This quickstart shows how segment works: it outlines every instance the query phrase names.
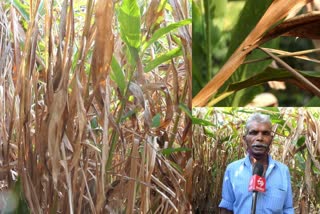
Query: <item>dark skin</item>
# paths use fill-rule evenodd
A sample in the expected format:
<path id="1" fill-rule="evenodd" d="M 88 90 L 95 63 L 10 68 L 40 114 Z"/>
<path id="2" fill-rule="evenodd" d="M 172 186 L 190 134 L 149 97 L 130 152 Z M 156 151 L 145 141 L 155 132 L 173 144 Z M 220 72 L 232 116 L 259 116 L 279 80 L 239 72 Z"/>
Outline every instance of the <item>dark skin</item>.
<path id="1" fill-rule="evenodd" d="M 261 162 L 264 166 L 268 166 L 268 155 L 273 138 L 272 133 L 271 124 L 267 123 L 261 123 L 253 121 L 250 125 L 247 131 L 246 135 L 243 136 L 243 140 L 246 142 L 247 146 L 247 150 L 249 154 L 252 165 L 253 164 L 257 161 Z"/>
<path id="2" fill-rule="evenodd" d="M 273 138 L 272 133 L 272 129 L 271 124 L 267 123 L 258 123 L 260 122 L 253 121 L 249 126 L 247 132 L 243 137 L 243 139 L 246 143 L 251 162 L 253 164 L 258 161 L 263 164 L 264 168 L 264 172 L 265 172 L 268 166 L 268 155 Z M 220 214 L 233 214 L 233 211 L 228 210 L 224 208 L 220 208 Z"/>

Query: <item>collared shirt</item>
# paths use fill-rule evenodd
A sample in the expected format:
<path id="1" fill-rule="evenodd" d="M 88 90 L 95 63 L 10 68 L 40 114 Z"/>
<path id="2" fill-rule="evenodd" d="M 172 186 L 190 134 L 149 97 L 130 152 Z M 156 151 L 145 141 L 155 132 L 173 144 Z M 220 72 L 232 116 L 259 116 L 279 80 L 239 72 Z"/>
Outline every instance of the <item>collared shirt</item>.
<path id="1" fill-rule="evenodd" d="M 269 164 L 266 173 L 266 192 L 259 192 L 257 197 L 256 212 L 258 214 L 293 214 L 294 212 L 292 199 L 292 195 L 290 175 L 288 167 L 281 163 L 272 159 L 269 154 Z M 225 208 L 232 211 L 236 214 L 247 214 L 251 212 L 252 198 L 252 192 L 247 191 L 252 173 L 252 165 L 250 161 L 249 154 L 245 157 L 228 165 L 224 177 L 222 195 L 222 199 L 219 205 L 220 208 Z"/>

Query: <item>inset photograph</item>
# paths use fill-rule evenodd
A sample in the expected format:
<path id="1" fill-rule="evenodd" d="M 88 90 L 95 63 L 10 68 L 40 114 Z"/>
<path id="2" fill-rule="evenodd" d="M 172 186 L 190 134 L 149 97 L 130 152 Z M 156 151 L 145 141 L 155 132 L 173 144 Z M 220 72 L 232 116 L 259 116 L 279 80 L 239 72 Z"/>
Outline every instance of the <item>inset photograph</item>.
<path id="1" fill-rule="evenodd" d="M 320 108 L 299 108 L 285 107 L 253 108 L 207 107 L 207 108 L 193 108 L 193 149 L 194 159 L 192 205 L 194 213 L 320 213 L 320 159 L 319 126 Z"/>
<path id="2" fill-rule="evenodd" d="M 320 36 L 319 29 L 320 11 L 320 0 L 307 1 L 293 0 L 289 4 L 287 0 L 263 0 L 258 3 L 254 0 L 241 1 L 229 0 L 202 1 L 193 0 L 193 77 L 192 81 L 193 89 L 193 107 L 210 106 L 256 107 L 275 106 L 319 106 L 320 102 L 319 43 Z"/>

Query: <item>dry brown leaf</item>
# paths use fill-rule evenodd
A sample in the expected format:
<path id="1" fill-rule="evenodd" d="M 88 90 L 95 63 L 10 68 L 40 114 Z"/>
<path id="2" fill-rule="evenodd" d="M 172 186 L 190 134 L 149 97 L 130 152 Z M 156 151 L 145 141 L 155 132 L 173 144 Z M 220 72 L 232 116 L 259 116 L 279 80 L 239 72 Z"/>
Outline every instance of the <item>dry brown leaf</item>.
<path id="1" fill-rule="evenodd" d="M 132 149 L 131 158 L 129 159 L 131 164 L 130 167 L 130 178 L 132 178 L 132 180 L 129 180 L 128 191 L 127 190 L 128 196 L 127 194 L 128 199 L 127 208 L 127 214 L 133 213 L 134 209 L 134 205 L 136 198 L 136 183 L 139 178 L 138 177 L 138 165 L 140 161 L 139 160 L 139 150 L 138 152 L 139 146 L 139 139 L 134 139 L 134 143 L 132 145 Z"/>
<path id="2" fill-rule="evenodd" d="M 311 39 L 320 39 L 320 12 L 312 12 L 307 14 L 303 14 L 287 20 L 277 26 L 271 30 L 263 37 L 262 41 L 267 41 L 273 38 L 277 37 L 281 35 L 286 36 L 299 37 Z"/>
<path id="3" fill-rule="evenodd" d="M 160 23 L 156 23 L 159 17 L 163 16 L 164 8 L 164 6 L 160 7 L 158 6 L 161 6 L 160 3 L 162 1 L 158 0 L 152 0 L 150 4 L 144 17 L 145 19 L 145 23 L 147 32 L 147 38 L 151 36 L 150 34 L 156 30 L 160 25 Z"/>
<path id="4" fill-rule="evenodd" d="M 208 84 L 193 98 L 192 103 L 193 107 L 201 106 L 205 106 L 208 101 L 212 95 L 216 92 L 235 71 L 241 64 L 244 60 L 247 54 L 249 53 L 259 45 L 261 41 L 263 34 L 275 24 L 280 21 L 288 15 L 291 11 L 296 10 L 307 4 L 311 0 L 291 0 L 289 5 L 287 0 L 275 0 L 270 6 L 265 13 L 256 26 L 246 38 L 239 47 L 232 55 L 220 70 Z"/>
<path id="5" fill-rule="evenodd" d="M 60 90 L 55 93 L 54 92 L 53 101 L 49 111 L 50 112 L 48 128 L 48 149 L 51 161 L 52 167 L 52 174 L 54 185 L 56 185 L 58 180 L 58 176 L 60 173 L 60 162 L 61 158 L 60 151 L 60 143 L 62 138 L 63 126 L 63 119 L 62 117 L 66 106 L 67 100 L 67 94 L 66 90 L 60 89 Z"/>
<path id="6" fill-rule="evenodd" d="M 306 137 L 306 141 L 305 142 L 309 153 L 313 163 L 314 163 L 314 166 L 318 168 L 320 171 L 320 163 L 318 159 L 316 157 L 317 153 L 317 149 L 314 144 L 318 143 L 314 140 L 314 136 L 318 137 L 319 134 L 313 134 L 319 131 L 316 130 L 319 129 L 315 127 L 315 124 L 318 124 L 312 114 L 308 113 L 307 114 L 309 122 L 307 124 L 308 137 Z"/>
<path id="7" fill-rule="evenodd" d="M 98 88 L 95 91 L 95 96 L 98 102 L 100 109 L 103 109 L 103 101 L 102 97 L 104 93 L 105 84 L 103 81 L 109 73 L 114 47 L 114 36 L 112 30 L 113 16 L 114 8 L 113 4 L 113 0 L 98 0 L 96 4 L 96 11 L 95 15 L 96 23 L 96 30 L 95 45 L 92 58 L 91 67 L 93 85 Z"/>
<path id="8" fill-rule="evenodd" d="M 157 91 L 161 92 L 165 94 L 166 106 L 166 112 L 165 119 L 160 122 L 160 124 L 159 128 L 165 128 L 169 125 L 173 118 L 173 114 L 174 112 L 172 100 L 168 89 L 165 84 L 161 83 L 154 83 L 150 84 L 144 84 L 142 88 L 142 89 L 146 94 L 146 92 L 150 92 L 152 93 Z M 159 97 L 157 97 L 153 99 L 156 100 L 162 99 Z M 150 99 L 148 103 L 151 103 L 152 99 L 151 101 Z"/>
<path id="9" fill-rule="evenodd" d="M 313 191 L 314 193 L 312 178 L 313 177 L 312 174 L 311 169 L 312 165 L 311 154 L 309 153 L 308 152 L 307 157 L 305 164 L 305 168 L 304 175 L 306 187 L 308 194 L 312 195 L 314 194 Z"/>
<path id="10" fill-rule="evenodd" d="M 280 58 L 287 57 L 293 57 L 299 59 L 308 61 L 316 63 L 320 63 L 320 60 L 319 60 L 306 56 L 306 54 L 319 52 L 320 50 L 320 49 L 314 49 L 302 51 L 293 52 L 289 52 L 281 50 L 269 48 L 263 48 L 266 50 L 272 53 L 280 54 L 276 56 Z M 273 57 L 266 57 L 268 58 L 263 58 L 265 59 L 269 59 Z M 252 60 L 251 62 L 253 62 Z"/>
<path id="11" fill-rule="evenodd" d="M 292 153 L 294 149 L 294 144 L 291 142 L 297 142 L 302 133 L 304 129 L 304 125 L 305 115 L 304 109 L 299 108 L 299 114 L 297 120 L 297 129 L 296 127 L 294 134 L 290 137 L 292 138 L 288 138 L 285 143 L 282 156 L 282 160 L 285 161 L 289 151 L 292 155 Z"/>
<path id="12" fill-rule="evenodd" d="M 43 213 L 38 199 L 39 195 L 36 194 L 35 188 L 34 184 L 33 184 L 29 174 L 27 173 L 29 172 L 25 172 L 22 176 L 23 182 L 27 185 L 23 185 L 24 189 L 24 192 L 27 197 L 26 198 L 30 207 L 31 212 L 36 213 L 42 214 Z"/>

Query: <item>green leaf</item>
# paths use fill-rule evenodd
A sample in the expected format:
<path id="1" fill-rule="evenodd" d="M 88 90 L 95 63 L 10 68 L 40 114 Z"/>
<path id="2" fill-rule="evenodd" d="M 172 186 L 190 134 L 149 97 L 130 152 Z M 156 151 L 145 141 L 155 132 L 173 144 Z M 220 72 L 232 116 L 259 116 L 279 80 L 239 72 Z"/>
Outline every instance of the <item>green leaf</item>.
<path id="1" fill-rule="evenodd" d="M 186 115 L 190 118 L 192 118 L 192 113 L 190 109 L 183 103 L 179 103 L 179 107 L 185 114 L 186 112 Z"/>
<path id="2" fill-rule="evenodd" d="M 305 140 L 305 136 L 301 136 L 298 140 L 296 144 L 296 146 L 300 147 L 304 144 Z"/>
<path id="3" fill-rule="evenodd" d="M 227 19 L 223 17 L 224 26 L 223 31 L 228 32 L 233 29 L 239 18 L 240 13 L 242 10 L 245 4 L 245 1 L 229 1 L 227 5 L 226 12 L 225 16 L 228 17 Z"/>
<path id="4" fill-rule="evenodd" d="M 172 31 L 178 28 L 192 23 L 191 19 L 187 19 L 169 25 L 165 27 L 161 28 L 156 31 L 155 32 L 150 39 L 143 44 L 142 48 L 142 52 L 143 52 L 153 43 L 163 36 Z"/>
<path id="5" fill-rule="evenodd" d="M 169 60 L 182 55 L 183 54 L 182 51 L 181 47 L 178 47 L 158 57 L 152 61 L 147 64 L 144 70 L 145 72 L 149 72 L 150 71 L 159 65 Z"/>
<path id="6" fill-rule="evenodd" d="M 133 115 L 135 115 L 137 113 L 136 110 L 136 109 L 132 110 L 129 110 L 128 112 L 121 116 L 120 122 L 126 121 L 125 120 Z"/>
<path id="7" fill-rule="evenodd" d="M 227 0 L 216 0 L 214 1 L 207 1 L 213 4 L 209 6 L 211 11 L 212 10 L 213 10 L 212 13 L 212 17 L 224 17 L 224 16 L 226 12 Z"/>
<path id="8" fill-rule="evenodd" d="M 315 77 L 316 78 L 320 78 L 320 72 L 318 71 L 300 71 L 304 76 Z"/>
<path id="9" fill-rule="evenodd" d="M 45 11 L 46 13 L 44 5 L 44 0 L 41 0 L 39 4 L 38 11 L 38 12 L 41 16 L 45 15 Z"/>
<path id="10" fill-rule="evenodd" d="M 140 12 L 140 10 L 136 0 L 123 0 L 123 2 L 120 8 L 119 14 L 119 18 L 121 37 L 125 43 L 129 46 L 139 49 L 140 47 L 140 26 L 141 28 L 140 21 L 141 17 Z"/>
<path id="11" fill-rule="evenodd" d="M 237 91 L 246 88 L 250 86 L 261 84 L 269 81 L 289 79 L 289 78 L 293 78 L 293 75 L 287 71 L 282 69 L 276 69 L 269 67 L 262 72 L 258 73 L 258 74 L 253 76 L 246 80 L 242 81 L 232 84 L 228 87 L 228 91 Z M 314 71 L 297 71 L 305 77 L 314 78 L 315 80 L 315 78 L 319 79 L 320 77 L 320 72 Z"/>
<path id="12" fill-rule="evenodd" d="M 22 1 L 18 0 L 12 0 L 10 1 L 11 3 L 18 11 L 23 17 L 26 21 L 30 21 L 30 13 L 29 15 L 30 7 L 27 5 L 20 2 Z"/>
<path id="13" fill-rule="evenodd" d="M 207 120 L 193 117 L 192 120 L 192 125 L 196 125 L 207 126 L 211 126 L 215 125 L 211 122 Z"/>
<path id="14" fill-rule="evenodd" d="M 320 106 L 320 98 L 318 97 L 315 97 L 311 98 L 311 100 L 304 106 L 311 107 L 316 107 Z"/>
<path id="15" fill-rule="evenodd" d="M 164 149 L 161 151 L 163 155 L 169 155 L 176 152 L 187 152 L 192 150 L 189 148 L 183 147 L 179 147 L 181 148 L 168 148 Z"/>
<path id="16" fill-rule="evenodd" d="M 91 129 L 95 129 L 99 127 L 98 121 L 97 117 L 93 117 L 90 122 Z"/>
<path id="17" fill-rule="evenodd" d="M 257 74 L 243 81 L 236 82 L 232 84 L 229 85 L 226 91 L 220 94 L 215 100 L 219 101 L 231 95 L 240 90 L 265 83 L 269 81 L 278 81 L 287 80 L 294 77 L 293 76 L 293 75 L 287 71 L 282 69 L 277 69 L 269 67 L 267 67 L 264 71 Z M 319 82 L 320 80 L 320 72 L 314 71 L 297 71 L 305 77 L 314 79 L 318 79 Z M 317 103 L 317 102 L 316 98 L 310 105 L 311 106 Z"/>
<path id="18" fill-rule="evenodd" d="M 229 46 L 227 57 L 225 58 L 226 61 L 239 46 L 256 25 L 272 2 L 272 0 L 267 0 L 263 1 L 259 4 L 257 4 L 256 0 L 247 0 L 241 13 L 237 23 L 234 28 Z M 249 75 L 251 75 L 250 71 L 254 70 L 255 73 L 263 71 L 271 62 L 271 60 L 261 62 L 250 65 L 245 65 L 240 67 L 230 78 L 223 86 L 219 92 L 225 91 L 229 84 L 247 79 Z M 219 102 L 219 106 L 243 106 L 247 104 L 256 94 L 257 88 L 250 88 L 245 90 L 232 94 L 229 98 L 220 103 Z M 278 44 L 278 39 L 270 41 L 266 46 L 267 47 L 277 48 Z M 255 58 L 261 56 L 261 52 L 260 54 L 259 51 L 253 51 L 249 56 Z"/>
<path id="19" fill-rule="evenodd" d="M 152 127 L 156 127 L 155 128 L 160 126 L 161 119 L 161 115 L 159 113 L 155 115 L 152 119 Z"/>
<path id="20" fill-rule="evenodd" d="M 247 88 L 251 86 L 261 84 L 269 81 L 276 80 L 281 80 L 287 78 L 292 77 L 292 76 L 288 71 L 280 69 L 276 69 L 269 67 L 264 70 L 264 71 L 257 74 L 243 81 L 241 81 L 234 83 L 230 85 L 229 86 L 227 91 L 238 91 L 242 89 Z"/>
<path id="21" fill-rule="evenodd" d="M 232 35 L 231 41 L 228 52 L 228 57 L 232 55 L 232 54 L 239 46 L 256 25 L 263 15 L 272 2 L 274 0 L 267 0 L 263 1 L 258 4 L 256 0 L 247 0 L 242 11 L 241 10 L 240 16 L 236 25 L 233 30 Z"/>
<path id="22" fill-rule="evenodd" d="M 112 80 L 117 83 L 118 86 L 122 95 L 124 95 L 124 94 L 126 87 L 126 82 L 124 74 L 119 64 L 115 58 L 113 57 L 112 56 L 111 69 L 112 67 L 111 75 L 110 75 Z"/>

